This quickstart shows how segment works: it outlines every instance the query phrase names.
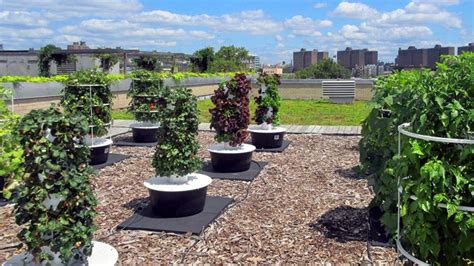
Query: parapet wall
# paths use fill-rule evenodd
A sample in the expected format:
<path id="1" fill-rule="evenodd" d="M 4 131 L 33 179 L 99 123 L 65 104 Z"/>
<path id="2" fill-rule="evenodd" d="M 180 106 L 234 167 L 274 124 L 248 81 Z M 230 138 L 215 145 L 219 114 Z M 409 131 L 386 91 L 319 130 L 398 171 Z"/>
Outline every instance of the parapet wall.
<path id="1" fill-rule="evenodd" d="M 63 87 L 63 83 L 53 82 L 34 83 L 32 82 L 2 83 L 3 87 L 14 88 L 13 103 L 13 107 L 14 111 L 20 114 L 25 114 L 34 109 L 47 108 L 50 104 L 59 102 Z M 283 80 L 280 88 L 280 92 L 283 99 L 323 99 L 321 86 L 322 80 L 316 80 L 312 79 L 300 80 L 295 79 L 293 80 Z M 211 95 L 221 82 L 229 78 L 219 77 L 206 78 L 198 77 L 188 77 L 177 82 L 171 79 L 165 79 L 165 85 L 172 87 L 178 87 L 183 86 L 191 88 L 195 96 L 204 97 Z M 114 95 L 113 106 L 114 109 L 126 108 L 130 100 L 126 96 L 128 90 L 132 81 L 131 79 L 125 79 L 112 84 L 111 89 Z M 373 84 L 373 80 L 356 80 L 356 100 L 367 100 L 371 99 L 373 94 L 372 90 Z M 253 89 L 252 93 L 254 96 L 257 92 L 256 84 L 252 83 Z"/>

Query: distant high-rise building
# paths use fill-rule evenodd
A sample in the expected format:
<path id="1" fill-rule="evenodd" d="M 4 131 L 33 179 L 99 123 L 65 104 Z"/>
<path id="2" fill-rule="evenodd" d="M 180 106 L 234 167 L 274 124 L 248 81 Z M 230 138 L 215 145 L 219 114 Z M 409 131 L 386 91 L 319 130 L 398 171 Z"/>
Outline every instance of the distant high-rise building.
<path id="1" fill-rule="evenodd" d="M 293 53 L 293 70 L 296 71 L 310 66 L 317 63 L 322 60 L 328 58 L 328 52 L 318 52 L 317 48 L 312 50 L 313 51 L 305 51 L 307 50 L 303 48 L 299 51 Z"/>
<path id="2" fill-rule="evenodd" d="M 441 55 L 454 55 L 454 47 L 442 47 L 441 45 L 437 45 L 433 48 L 422 49 L 418 49 L 412 45 L 405 50 L 399 49 L 397 58 L 395 60 L 396 65 L 400 68 L 413 68 L 428 67 L 433 69 L 436 67 L 436 63 L 439 62 Z"/>
<path id="3" fill-rule="evenodd" d="M 460 55 L 463 53 L 461 52 L 466 52 L 471 51 L 469 52 L 474 52 L 474 41 L 473 43 L 469 43 L 468 46 L 466 46 L 458 47 L 457 54 Z"/>
<path id="4" fill-rule="evenodd" d="M 370 64 L 377 64 L 378 58 L 378 51 L 370 51 L 367 49 L 360 49 L 354 50 L 350 47 L 347 47 L 345 50 L 337 52 L 337 62 L 346 68 L 351 69 L 356 67 L 361 67 Z"/>

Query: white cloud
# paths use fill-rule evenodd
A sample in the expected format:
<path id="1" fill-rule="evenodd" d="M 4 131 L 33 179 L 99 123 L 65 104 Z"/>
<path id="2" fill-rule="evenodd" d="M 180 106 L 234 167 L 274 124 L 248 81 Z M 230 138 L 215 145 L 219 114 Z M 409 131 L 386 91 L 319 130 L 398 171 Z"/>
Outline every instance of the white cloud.
<path id="1" fill-rule="evenodd" d="M 27 39 L 46 38 L 52 36 L 54 33 L 54 31 L 48 28 L 43 27 L 37 28 L 19 29 L 15 29 L 4 27 L 0 27 L 0 37 L 1 35 L 3 40 L 7 40 L 11 38 L 16 39 Z"/>
<path id="2" fill-rule="evenodd" d="M 317 30 L 320 28 L 328 27 L 332 26 L 332 22 L 328 20 L 321 20 L 323 21 L 314 20 L 308 17 L 304 17 L 300 15 L 298 15 L 284 21 L 284 25 L 290 29 L 294 35 L 306 36 L 312 36 L 314 37 L 321 36 L 321 32 Z"/>
<path id="3" fill-rule="evenodd" d="M 277 43 L 277 46 L 275 47 L 279 48 L 283 48 L 286 46 L 282 43 Z"/>
<path id="4" fill-rule="evenodd" d="M 48 21 L 42 18 L 40 14 L 36 12 L 16 11 L 0 11 L 0 25 L 14 25 L 32 27 L 42 27 L 48 25 Z"/>
<path id="5" fill-rule="evenodd" d="M 317 9 L 318 9 L 327 7 L 327 3 L 321 2 L 317 3 L 316 3 L 312 6 Z"/>
<path id="6" fill-rule="evenodd" d="M 231 14 L 226 14 L 219 16 L 213 16 L 205 14 L 195 15 L 184 15 L 162 10 L 154 10 L 152 11 L 142 12 L 131 17 L 131 21 L 145 23 L 161 23 L 173 25 L 200 26 L 205 26 L 219 31 L 234 32 L 247 32 L 251 34 L 268 34 L 278 32 L 283 29 L 282 24 L 269 18 L 267 18 L 262 10 L 253 10 L 243 11 L 239 13 Z"/>
<path id="7" fill-rule="evenodd" d="M 414 2 L 421 3 L 427 3 L 437 5 L 455 5 L 459 4 L 459 0 L 414 0 Z"/>
<path id="8" fill-rule="evenodd" d="M 276 36 L 275 34 L 275 38 L 278 42 L 282 42 L 284 39 L 281 35 L 277 34 Z"/>
<path id="9" fill-rule="evenodd" d="M 132 12 L 139 12 L 142 8 L 142 4 L 137 0 L 82 0 L 79 2 L 75 0 L 17 0 L 13 1 L 1 1 L 2 8 L 5 9 L 21 11 L 35 9 L 42 10 L 49 18 L 61 20 L 73 17 L 85 17 L 89 16 L 104 17 L 110 16 L 115 17 L 123 16 Z"/>
<path id="10" fill-rule="evenodd" d="M 333 15 L 338 16 L 349 18 L 362 19 L 372 19 L 378 17 L 380 14 L 376 9 L 372 8 L 365 4 L 361 3 L 341 2 L 332 13 Z"/>

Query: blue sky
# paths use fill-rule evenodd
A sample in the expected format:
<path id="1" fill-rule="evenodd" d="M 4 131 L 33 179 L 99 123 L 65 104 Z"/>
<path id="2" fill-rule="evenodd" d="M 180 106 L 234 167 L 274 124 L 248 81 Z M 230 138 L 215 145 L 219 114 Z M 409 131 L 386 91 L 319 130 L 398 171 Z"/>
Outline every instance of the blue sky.
<path id="1" fill-rule="evenodd" d="M 379 51 L 379 60 L 392 63 L 399 47 L 406 48 L 410 45 L 429 47 L 439 44 L 458 47 L 474 41 L 474 0 L 365 0 L 343 1 L 275 0 L 271 1 L 255 0 L 231 1 L 137 0 L 0 0 L 0 41 L 6 49 L 17 49 L 38 48 L 51 42 L 64 48 L 70 42 L 82 40 L 92 47 L 117 47 L 190 53 L 207 46 L 218 48 L 223 45 L 234 45 L 246 47 L 252 54 L 259 55 L 264 63 L 277 63 L 291 60 L 293 51 L 303 48 L 327 51 L 332 55 L 348 46 L 355 48 L 367 48 Z"/>

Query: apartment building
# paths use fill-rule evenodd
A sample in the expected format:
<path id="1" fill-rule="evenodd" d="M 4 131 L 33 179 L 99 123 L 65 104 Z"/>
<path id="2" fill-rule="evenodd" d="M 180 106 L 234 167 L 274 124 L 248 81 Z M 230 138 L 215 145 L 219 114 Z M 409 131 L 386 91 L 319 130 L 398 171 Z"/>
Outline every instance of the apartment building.
<path id="1" fill-rule="evenodd" d="M 367 65 L 376 65 L 378 60 L 378 51 L 370 51 L 367 49 L 352 49 L 351 47 L 347 47 L 345 50 L 337 52 L 337 63 L 346 68 L 351 69 Z"/>
<path id="2" fill-rule="evenodd" d="M 305 51 L 307 50 L 303 48 L 299 51 L 293 53 L 293 71 L 296 71 L 310 66 L 314 64 L 316 64 L 320 61 L 329 57 L 327 52 L 320 52 L 316 49 L 314 49 L 310 51 Z"/>

